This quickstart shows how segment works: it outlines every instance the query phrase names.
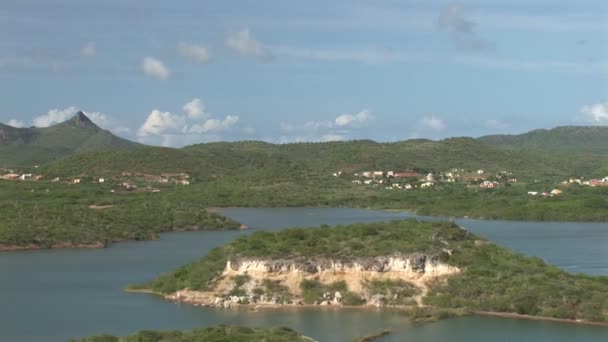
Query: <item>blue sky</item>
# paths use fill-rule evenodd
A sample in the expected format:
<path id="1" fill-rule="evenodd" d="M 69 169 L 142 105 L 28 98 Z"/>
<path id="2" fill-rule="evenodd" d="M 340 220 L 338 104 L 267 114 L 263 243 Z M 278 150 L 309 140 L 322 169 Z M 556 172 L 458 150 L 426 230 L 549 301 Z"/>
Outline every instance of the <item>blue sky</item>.
<path id="1" fill-rule="evenodd" d="M 356 139 L 390 141 L 421 137 L 437 139 L 453 136 L 516 133 L 561 125 L 608 125 L 608 3 L 604 0 L 570 1 L 547 0 L 379 1 L 159 1 L 5 0 L 0 3 L 0 121 L 17 126 L 49 126 L 83 109 L 100 125 L 124 137 L 151 144 L 173 146 L 219 140 L 263 140 L 271 142 L 318 141 Z"/>

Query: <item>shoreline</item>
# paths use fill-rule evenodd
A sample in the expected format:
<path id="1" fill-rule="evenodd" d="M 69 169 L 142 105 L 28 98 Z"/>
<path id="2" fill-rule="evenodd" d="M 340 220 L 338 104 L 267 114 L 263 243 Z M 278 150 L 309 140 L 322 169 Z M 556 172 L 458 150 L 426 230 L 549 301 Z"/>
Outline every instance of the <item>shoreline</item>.
<path id="1" fill-rule="evenodd" d="M 29 251 L 46 250 L 69 249 L 99 249 L 106 248 L 108 245 L 101 242 L 89 243 L 75 244 L 60 242 L 49 246 L 43 246 L 31 244 L 23 246 L 17 245 L 10 245 L 0 244 L 0 252 L 20 252 Z"/>
<path id="2" fill-rule="evenodd" d="M 266 310 L 299 310 L 303 309 L 326 310 L 361 310 L 384 311 L 393 311 L 406 313 L 416 309 L 422 309 L 427 308 L 447 311 L 452 313 L 456 312 L 460 309 L 446 308 L 438 308 L 427 306 L 422 307 L 402 306 L 392 306 L 378 307 L 370 305 L 350 306 L 342 305 L 286 304 L 236 304 L 228 308 L 224 308 L 212 305 L 200 304 L 188 302 L 183 302 L 169 298 L 168 295 L 148 289 L 130 289 L 126 288 L 124 291 L 130 293 L 138 293 L 149 294 L 161 297 L 163 299 L 174 303 L 191 305 L 197 307 L 205 307 L 226 310 L 242 309 L 256 312 L 261 309 Z M 513 313 L 486 311 L 471 311 L 470 314 L 463 314 L 445 318 L 446 319 L 469 316 L 490 317 L 505 319 L 528 320 L 536 321 L 599 327 L 608 328 L 608 322 L 597 322 L 540 316 L 536 316 Z"/>

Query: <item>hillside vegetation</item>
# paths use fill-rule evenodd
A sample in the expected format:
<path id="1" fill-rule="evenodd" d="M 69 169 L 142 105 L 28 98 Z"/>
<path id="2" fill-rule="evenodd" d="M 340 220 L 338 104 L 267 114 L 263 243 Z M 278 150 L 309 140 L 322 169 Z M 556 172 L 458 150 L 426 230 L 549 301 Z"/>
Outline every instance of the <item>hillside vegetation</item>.
<path id="1" fill-rule="evenodd" d="M 117 241 L 126 240 L 142 240 L 153 239 L 161 232 L 177 230 L 236 229 L 240 226 L 237 222 L 207 211 L 198 201 L 187 198 L 166 198 L 160 193 L 111 193 L 112 186 L 99 184 L 90 185 L 56 184 L 49 188 L 50 183 L 34 182 L 15 183 L 0 180 L 0 211 L 2 215 L 0 222 L 0 250 L 11 249 L 101 246 Z"/>
<path id="2" fill-rule="evenodd" d="M 440 141 L 415 140 L 393 143 L 378 143 L 371 141 L 359 141 L 316 143 L 304 143 L 277 145 L 259 142 L 214 143 L 189 146 L 178 150 L 152 147 L 133 151 L 111 151 L 76 155 L 49 163 L 44 169 L 48 174 L 69 176 L 82 174 L 111 175 L 126 171 L 149 172 L 177 171 L 190 173 L 202 180 L 208 180 L 228 176 L 272 179 L 298 175 L 308 178 L 337 171 L 356 172 L 367 170 L 404 170 L 437 171 L 459 168 L 474 170 L 481 168 L 491 171 L 509 170 L 529 179 L 541 177 L 545 178 L 566 177 L 583 173 L 602 175 L 604 170 L 608 170 L 608 158 L 582 154 L 557 155 L 552 153 L 497 149 L 470 138 L 454 138 Z"/>
<path id="3" fill-rule="evenodd" d="M 70 342 L 192 342 L 196 341 L 215 342 L 309 342 L 313 340 L 305 337 L 289 328 L 282 327 L 269 329 L 265 328 L 231 327 L 233 326 L 218 325 L 219 326 L 182 332 L 183 331 L 170 331 L 162 332 L 145 330 L 125 337 L 118 337 L 110 335 L 102 335 L 79 339 L 70 340 Z"/>
<path id="4" fill-rule="evenodd" d="M 518 135 L 491 135 L 482 137 L 477 140 L 492 146 L 507 149 L 527 149 L 565 152 L 588 153 L 608 155 L 608 127 L 604 126 L 563 126 L 548 130 L 544 129 L 540 129 Z"/>
<path id="5" fill-rule="evenodd" d="M 490 311 L 596 322 L 608 322 L 608 277 L 596 277 L 568 273 L 537 258 L 524 256 L 493 244 L 449 222 L 422 222 L 413 220 L 379 223 L 344 225 L 346 226 L 294 229 L 289 229 L 277 232 L 257 232 L 248 236 L 242 236 L 222 247 L 214 249 L 201 260 L 182 267 L 141 287 L 164 293 L 172 293 L 183 289 L 203 291 L 213 291 L 228 260 L 332 260 L 344 263 L 354 260 L 369 259 L 372 264 L 376 257 L 418 255 L 435 256 L 442 262 L 462 270 L 458 273 L 433 283 L 422 299 L 424 304 L 434 308 L 479 311 Z M 374 291 L 415 295 L 403 282 L 396 281 L 373 285 Z M 335 284 L 313 284 L 309 281 L 301 286 L 303 291 L 313 291 L 319 295 L 323 293 L 323 286 L 334 286 Z M 343 294 L 359 284 L 347 283 L 340 286 Z M 274 288 L 284 285 L 275 283 Z"/>

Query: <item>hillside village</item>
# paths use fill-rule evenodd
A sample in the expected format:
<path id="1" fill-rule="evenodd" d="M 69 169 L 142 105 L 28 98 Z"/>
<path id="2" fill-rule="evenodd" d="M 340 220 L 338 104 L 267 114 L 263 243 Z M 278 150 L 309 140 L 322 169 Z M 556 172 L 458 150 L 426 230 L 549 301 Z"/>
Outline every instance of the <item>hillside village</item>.
<path id="1" fill-rule="evenodd" d="M 381 188 L 388 190 L 412 190 L 429 188 L 433 188 L 437 185 L 454 183 L 464 185 L 470 188 L 489 189 L 494 189 L 500 186 L 507 186 L 520 183 L 517 177 L 514 176 L 512 172 L 504 170 L 494 174 L 489 173 L 483 169 L 473 170 L 469 170 L 453 168 L 448 171 L 442 171 L 436 174 L 432 172 L 426 173 L 422 173 L 410 170 L 404 171 L 386 171 L 382 170 L 370 171 L 363 171 L 352 174 L 352 183 Z M 560 183 L 562 189 L 555 188 L 545 191 L 527 191 L 527 195 L 532 196 L 552 197 L 561 195 L 568 186 L 575 184 L 592 187 L 608 186 L 608 177 L 601 179 L 584 180 L 583 178 L 571 178 Z M 333 177 L 343 177 L 347 176 L 344 172 L 338 171 L 333 173 Z"/>
<path id="2" fill-rule="evenodd" d="M 73 184 L 75 185 L 88 183 L 91 184 L 102 184 L 112 186 L 111 192 L 122 191 L 149 192 L 160 192 L 161 190 L 152 186 L 155 183 L 161 185 L 190 185 L 191 182 L 190 177 L 187 173 L 163 173 L 159 175 L 141 173 L 137 172 L 122 172 L 120 176 L 108 178 L 102 177 L 93 177 L 84 175 L 77 177 L 60 177 L 48 178 L 43 174 L 38 174 L 29 172 L 21 173 L 13 169 L 0 169 L 0 179 L 11 181 L 45 181 L 51 183 Z"/>
<path id="3" fill-rule="evenodd" d="M 438 172 L 426 172 L 410 170 L 401 171 L 385 170 L 361 171 L 350 174 L 342 171 L 336 171 L 332 175 L 337 178 L 348 180 L 353 184 L 372 187 L 387 190 L 396 190 L 411 191 L 434 188 L 441 189 L 441 185 L 456 184 L 464 186 L 470 189 L 490 190 L 500 187 L 519 185 L 524 190 L 526 183 L 521 181 L 511 171 L 489 172 L 483 169 L 471 170 L 454 168 Z M 111 192 L 160 192 L 159 186 L 176 185 L 188 186 L 193 181 L 188 173 L 172 173 L 150 174 L 138 172 L 123 172 L 118 176 L 108 178 L 83 175 L 75 177 L 59 177 L 49 178 L 44 174 L 31 171 L 25 172 L 13 169 L 0 168 L 0 180 L 15 181 L 30 181 L 71 184 L 102 184 L 111 186 Z M 571 186 L 600 187 L 608 186 L 608 176 L 601 179 L 587 179 L 580 177 L 572 177 L 544 190 L 521 191 L 529 196 L 552 197 L 561 195 Z M 37 170 L 39 166 L 35 166 L 33 170 Z"/>

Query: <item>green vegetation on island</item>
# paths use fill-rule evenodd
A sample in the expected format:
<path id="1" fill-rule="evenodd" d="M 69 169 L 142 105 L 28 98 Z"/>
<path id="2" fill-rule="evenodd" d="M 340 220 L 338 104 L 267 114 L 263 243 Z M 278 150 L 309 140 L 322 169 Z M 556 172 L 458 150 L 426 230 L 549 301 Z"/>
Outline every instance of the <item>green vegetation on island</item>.
<path id="1" fill-rule="evenodd" d="M 142 240 L 155 238 L 160 232 L 177 230 L 238 229 L 241 224 L 217 214 L 208 212 L 199 202 L 192 198 L 166 198 L 162 192 L 129 192 L 125 190 L 112 192 L 113 184 L 71 184 L 36 182 L 16 182 L 0 181 L 0 211 L 2 215 L 0 222 L 0 250 L 36 248 L 101 246 L 115 241 L 128 240 Z"/>
<path id="2" fill-rule="evenodd" d="M 124 337 L 118 337 L 111 335 L 101 335 L 80 339 L 74 339 L 70 342 L 191 342 L 195 341 L 216 342 L 308 342 L 315 341 L 310 338 L 304 336 L 289 328 L 284 327 L 276 328 L 255 328 L 232 326 L 221 325 L 213 327 L 193 330 L 184 332 L 180 331 L 167 331 L 163 332 L 146 330 Z"/>
<path id="3" fill-rule="evenodd" d="M 238 238 L 224 246 L 213 250 L 199 261 L 186 265 L 151 282 L 137 287 L 168 294 L 185 290 L 203 293 L 218 291 L 228 260 L 233 264 L 265 261 L 273 280 L 281 280 L 281 274 L 288 279 L 288 271 L 271 271 L 281 269 L 293 269 L 299 263 L 304 271 L 311 265 L 310 278 L 300 281 L 301 294 L 289 293 L 295 304 L 297 297 L 302 295 L 307 303 L 323 301 L 328 292 L 339 291 L 343 293 L 359 289 L 355 295 L 368 301 L 353 301 L 348 305 L 369 304 L 370 298 L 380 298 L 384 305 L 402 305 L 417 308 L 412 312 L 423 320 L 435 315 L 443 317 L 453 312 L 497 312 L 590 322 L 608 323 L 608 277 L 571 274 L 536 257 L 528 257 L 491 243 L 449 222 L 424 222 L 413 220 L 389 222 L 314 228 L 289 229 L 278 232 L 258 232 Z M 348 278 L 348 268 L 341 269 L 347 279 L 345 283 L 322 283 L 324 266 L 329 274 L 336 262 L 345 265 L 353 264 L 354 270 L 375 270 L 370 279 Z M 406 265 L 419 272 L 418 276 L 398 279 L 381 277 L 382 269 L 392 262 L 389 257 L 407 259 Z M 240 285 L 251 282 L 250 278 L 243 278 Z M 425 272 L 433 273 L 436 277 L 426 278 Z M 278 282 L 275 287 L 290 285 Z M 424 284 L 415 279 L 428 279 Z M 264 295 L 264 288 L 256 294 Z M 397 272 L 394 267 L 387 272 Z"/>

